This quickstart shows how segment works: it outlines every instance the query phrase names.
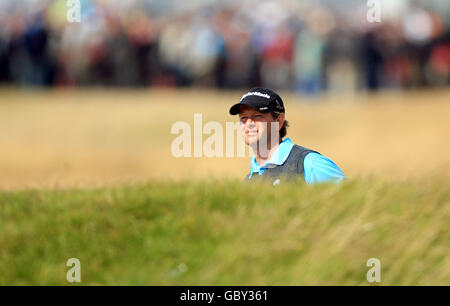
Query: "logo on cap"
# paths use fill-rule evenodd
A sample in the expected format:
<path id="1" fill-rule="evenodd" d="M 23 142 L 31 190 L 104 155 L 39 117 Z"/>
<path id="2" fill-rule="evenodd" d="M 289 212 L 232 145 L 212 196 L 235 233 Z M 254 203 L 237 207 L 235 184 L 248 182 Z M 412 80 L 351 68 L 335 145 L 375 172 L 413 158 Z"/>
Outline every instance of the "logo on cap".
<path id="1" fill-rule="evenodd" d="M 269 99 L 270 99 L 270 96 L 268 94 L 264 94 L 259 92 L 249 92 L 245 94 L 241 97 L 240 103 L 245 97 L 254 95 L 262 97 Z"/>

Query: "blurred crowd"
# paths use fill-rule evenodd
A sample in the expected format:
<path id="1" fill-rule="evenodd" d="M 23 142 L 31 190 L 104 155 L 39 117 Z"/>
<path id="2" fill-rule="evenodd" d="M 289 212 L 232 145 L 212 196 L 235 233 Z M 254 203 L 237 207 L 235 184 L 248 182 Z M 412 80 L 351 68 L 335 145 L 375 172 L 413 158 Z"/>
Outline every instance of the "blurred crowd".
<path id="1" fill-rule="evenodd" d="M 288 89 L 313 94 L 323 90 L 348 91 L 363 89 L 374 90 L 382 88 L 405 88 L 449 85 L 450 59 L 448 1 L 390 1 L 390 5 L 381 6 L 381 22 L 368 22 L 366 1 L 348 1 L 346 5 L 339 1 L 229 1 L 226 5 L 218 1 L 193 1 L 192 7 L 185 4 L 181 10 L 174 1 L 140 1 L 81 1 L 81 23 L 70 23 L 66 19 L 68 8 L 65 0 L 46 1 L 2 0 L 0 7 L 0 83 L 24 86 L 128 86 L 137 87 L 160 86 L 192 86 L 222 88 L 246 88 L 260 85 L 278 89 Z"/>

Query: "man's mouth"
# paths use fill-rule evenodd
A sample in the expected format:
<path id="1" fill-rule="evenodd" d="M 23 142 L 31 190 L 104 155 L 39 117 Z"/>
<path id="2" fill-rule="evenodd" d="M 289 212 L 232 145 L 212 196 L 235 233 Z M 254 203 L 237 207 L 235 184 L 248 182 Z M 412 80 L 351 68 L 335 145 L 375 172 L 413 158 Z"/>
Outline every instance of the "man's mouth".
<path id="1" fill-rule="evenodd" d="M 248 130 L 247 129 L 246 134 L 249 136 L 255 136 L 259 133 L 258 132 L 257 130 L 250 130 L 252 131 Z"/>

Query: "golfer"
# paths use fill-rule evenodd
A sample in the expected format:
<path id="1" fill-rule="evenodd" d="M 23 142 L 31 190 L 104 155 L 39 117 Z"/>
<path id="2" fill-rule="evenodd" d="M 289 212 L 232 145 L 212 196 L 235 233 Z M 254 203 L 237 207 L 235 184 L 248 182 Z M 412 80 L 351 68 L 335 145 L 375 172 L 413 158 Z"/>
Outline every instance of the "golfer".
<path id="1" fill-rule="evenodd" d="M 229 111 L 231 115 L 239 115 L 241 131 L 246 144 L 250 146 L 253 152 L 250 167 L 250 172 L 244 179 L 253 181 L 264 178 L 269 180 L 275 185 L 285 180 L 300 179 L 309 184 L 324 182 L 338 182 L 344 179 L 345 175 L 333 161 L 317 152 L 295 144 L 288 138 L 283 139 L 287 133 L 288 123 L 285 119 L 285 109 L 281 97 L 271 89 L 257 87 L 252 89 L 241 97 L 240 102 L 232 106 Z"/>

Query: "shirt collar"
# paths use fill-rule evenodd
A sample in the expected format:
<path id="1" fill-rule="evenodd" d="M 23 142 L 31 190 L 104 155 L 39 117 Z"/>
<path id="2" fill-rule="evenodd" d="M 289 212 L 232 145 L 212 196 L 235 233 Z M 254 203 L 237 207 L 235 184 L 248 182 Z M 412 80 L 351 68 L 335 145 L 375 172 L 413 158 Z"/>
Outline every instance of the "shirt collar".
<path id="1" fill-rule="evenodd" d="M 265 163 L 261 166 L 257 163 L 256 158 L 255 156 L 252 156 L 251 163 L 251 173 L 258 172 L 263 168 L 271 168 L 275 167 L 284 163 L 288 156 L 294 145 L 294 143 L 289 139 L 291 138 L 285 138 L 279 145 L 278 147 L 273 153 L 270 159 Z"/>

